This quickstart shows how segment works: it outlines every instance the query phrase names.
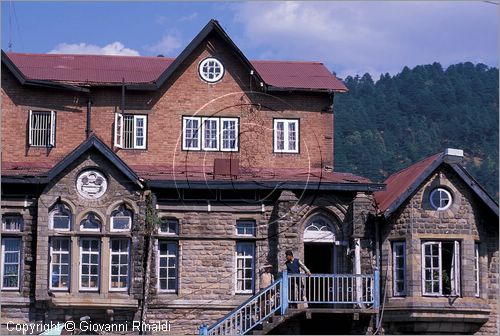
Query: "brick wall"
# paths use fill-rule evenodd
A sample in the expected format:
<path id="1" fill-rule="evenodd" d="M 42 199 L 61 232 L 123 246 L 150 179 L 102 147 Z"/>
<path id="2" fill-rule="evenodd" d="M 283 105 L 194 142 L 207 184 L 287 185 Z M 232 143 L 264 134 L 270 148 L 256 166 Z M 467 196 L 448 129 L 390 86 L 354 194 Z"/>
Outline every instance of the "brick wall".
<path id="1" fill-rule="evenodd" d="M 209 37 L 186 60 L 160 90 L 153 92 L 127 91 L 125 100 L 126 110 L 148 116 L 147 150 L 134 150 L 116 149 L 118 155 L 131 165 L 144 163 L 170 165 L 174 162 L 178 165 L 213 166 L 213 159 L 217 157 L 238 157 L 242 166 L 251 167 L 290 167 L 301 168 L 331 166 L 333 161 L 333 113 L 325 112 L 332 103 L 332 98 L 329 94 L 289 92 L 273 93 L 264 93 L 222 41 L 215 37 Z M 85 139 L 86 115 L 88 98 L 85 94 L 22 87 L 6 68 L 2 75 L 3 118 L 2 125 L 3 162 L 43 162 L 56 163 Z M 181 151 L 182 116 L 187 115 L 240 117 L 240 147 L 237 153 Z M 121 88 L 91 88 L 90 98 L 93 103 L 91 111 L 91 128 L 108 146 L 113 147 L 113 128 L 115 112 L 121 110 Z M 27 136 L 29 109 L 56 110 L 56 147 L 48 151 L 44 148 L 30 148 L 27 144 Z M 300 154 L 273 154 L 273 118 L 300 118 Z M 208 84 L 201 80 L 197 72 L 199 62 L 207 56 L 215 56 L 222 61 L 226 69 L 225 77 L 218 84 Z"/>

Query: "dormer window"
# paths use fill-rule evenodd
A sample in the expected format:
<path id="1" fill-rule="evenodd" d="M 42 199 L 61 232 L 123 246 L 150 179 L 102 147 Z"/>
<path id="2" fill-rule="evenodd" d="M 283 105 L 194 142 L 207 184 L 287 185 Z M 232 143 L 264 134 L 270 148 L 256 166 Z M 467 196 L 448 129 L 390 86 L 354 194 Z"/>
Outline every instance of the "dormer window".
<path id="1" fill-rule="evenodd" d="M 199 74 L 201 78 L 205 81 L 209 83 L 215 83 L 221 80 L 224 74 L 224 68 L 222 64 L 218 59 L 209 57 L 211 58 L 207 58 L 200 62 L 199 69 Z"/>

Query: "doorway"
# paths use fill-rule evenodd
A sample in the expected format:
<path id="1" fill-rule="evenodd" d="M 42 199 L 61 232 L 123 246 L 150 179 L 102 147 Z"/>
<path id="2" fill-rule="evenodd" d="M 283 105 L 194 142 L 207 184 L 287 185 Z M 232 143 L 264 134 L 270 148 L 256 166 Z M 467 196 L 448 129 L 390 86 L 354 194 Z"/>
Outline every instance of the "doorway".
<path id="1" fill-rule="evenodd" d="M 334 273 L 334 268 L 333 255 L 334 245 L 326 243 L 304 243 L 304 261 L 305 265 L 309 268 L 312 273 L 319 274 L 329 274 Z"/>

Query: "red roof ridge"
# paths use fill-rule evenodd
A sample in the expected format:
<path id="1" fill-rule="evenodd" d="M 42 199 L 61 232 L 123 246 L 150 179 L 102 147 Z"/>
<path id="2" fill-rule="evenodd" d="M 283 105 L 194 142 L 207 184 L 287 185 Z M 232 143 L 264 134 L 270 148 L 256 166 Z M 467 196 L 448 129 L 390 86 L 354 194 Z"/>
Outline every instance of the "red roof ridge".
<path id="1" fill-rule="evenodd" d="M 431 162 L 438 158 L 441 154 L 444 154 L 442 152 L 438 152 L 436 153 L 421 159 L 402 169 L 397 171 L 389 176 L 387 178 L 384 182 L 385 183 L 386 182 L 393 177 L 394 177 L 408 170 L 413 168 L 419 164 L 432 158 Z"/>

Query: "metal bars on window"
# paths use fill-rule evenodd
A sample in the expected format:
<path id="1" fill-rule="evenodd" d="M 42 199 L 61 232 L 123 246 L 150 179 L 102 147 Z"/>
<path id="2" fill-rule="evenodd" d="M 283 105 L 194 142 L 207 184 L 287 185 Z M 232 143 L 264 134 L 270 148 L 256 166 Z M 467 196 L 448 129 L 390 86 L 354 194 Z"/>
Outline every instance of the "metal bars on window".
<path id="1" fill-rule="evenodd" d="M 35 147 L 48 147 L 55 146 L 55 111 L 35 111 L 29 110 L 29 145 Z"/>

